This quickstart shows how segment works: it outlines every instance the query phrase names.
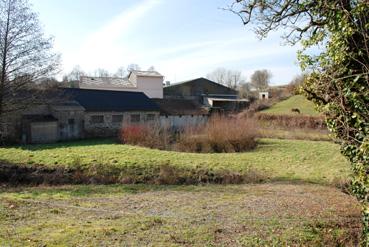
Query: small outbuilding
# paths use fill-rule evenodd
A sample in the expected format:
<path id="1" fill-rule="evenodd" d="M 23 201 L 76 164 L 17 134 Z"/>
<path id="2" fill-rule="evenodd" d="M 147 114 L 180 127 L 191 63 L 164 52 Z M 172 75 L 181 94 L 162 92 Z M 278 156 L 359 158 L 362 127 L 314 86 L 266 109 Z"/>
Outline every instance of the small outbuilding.
<path id="1" fill-rule="evenodd" d="M 259 92 L 259 99 L 261 100 L 265 100 L 269 99 L 269 92 Z"/>

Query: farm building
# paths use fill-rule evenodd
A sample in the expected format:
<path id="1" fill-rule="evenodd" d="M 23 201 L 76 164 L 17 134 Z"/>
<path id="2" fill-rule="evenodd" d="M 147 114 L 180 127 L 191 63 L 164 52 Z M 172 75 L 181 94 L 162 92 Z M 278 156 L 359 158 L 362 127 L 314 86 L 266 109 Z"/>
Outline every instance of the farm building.
<path id="1" fill-rule="evenodd" d="M 135 123 L 135 124 L 158 120 L 160 111 L 158 106 L 143 93 L 139 92 L 116 91 L 67 88 L 62 90 L 64 101 L 58 104 L 54 104 L 46 106 L 41 106 L 36 109 L 28 112 L 22 116 L 22 139 L 24 142 L 33 143 L 54 142 L 60 140 L 64 140 L 77 139 L 85 137 L 110 136 L 116 135 L 118 131 L 124 124 Z"/>
<path id="2" fill-rule="evenodd" d="M 164 77 L 159 73 L 155 71 L 131 71 L 127 78 L 107 77 L 92 77 L 82 76 L 79 83 L 79 88 L 84 89 L 90 89 L 107 90 L 118 91 L 141 92 L 145 94 L 150 98 L 163 98 L 163 83 Z"/>
<path id="3" fill-rule="evenodd" d="M 198 103 L 211 108 L 219 109 L 229 111 L 233 111 L 242 108 L 246 107 L 248 104 L 248 100 L 243 99 L 239 99 L 237 91 L 233 89 L 204 78 L 199 78 L 193 80 L 187 81 L 164 87 L 164 98 L 171 99 L 183 99 L 196 101 Z"/>

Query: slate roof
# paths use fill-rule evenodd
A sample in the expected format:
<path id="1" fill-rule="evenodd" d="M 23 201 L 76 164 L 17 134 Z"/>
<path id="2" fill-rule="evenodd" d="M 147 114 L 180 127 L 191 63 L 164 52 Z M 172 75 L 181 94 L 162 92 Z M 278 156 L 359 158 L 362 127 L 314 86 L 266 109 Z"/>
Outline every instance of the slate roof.
<path id="1" fill-rule="evenodd" d="M 75 88 L 63 88 L 64 95 L 70 99 L 77 101 L 87 111 L 115 111 L 119 112 L 128 111 L 158 111 L 160 110 L 156 103 L 149 98 L 142 92 L 113 91 L 105 90 L 83 89 Z"/>
<path id="2" fill-rule="evenodd" d="M 160 113 L 164 115 L 206 115 L 210 112 L 204 107 L 192 100 L 178 99 L 155 99 L 155 101 L 160 108 Z"/>
<path id="3" fill-rule="evenodd" d="M 194 84 L 206 82 L 209 83 L 216 85 L 216 86 L 224 88 L 236 94 L 237 94 L 237 91 L 224 85 L 218 83 L 210 80 L 206 78 L 202 77 L 198 78 L 181 82 L 180 82 L 166 86 L 163 88 L 172 88 L 186 84 Z"/>
<path id="4" fill-rule="evenodd" d="M 91 86 L 96 85 L 98 86 L 115 87 L 134 88 L 137 87 L 135 86 L 137 85 L 127 79 L 129 78 L 108 77 L 94 77 L 83 76 L 80 80 L 80 87 L 83 87 L 83 85 L 87 85 Z"/>

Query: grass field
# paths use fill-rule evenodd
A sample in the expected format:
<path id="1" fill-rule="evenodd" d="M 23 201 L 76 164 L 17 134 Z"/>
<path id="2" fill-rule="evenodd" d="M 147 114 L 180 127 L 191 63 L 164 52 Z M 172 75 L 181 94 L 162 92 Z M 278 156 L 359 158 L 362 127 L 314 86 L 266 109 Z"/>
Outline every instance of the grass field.
<path id="1" fill-rule="evenodd" d="M 356 246 L 359 240 L 361 228 L 360 219 L 360 207 L 353 197 L 347 195 L 332 187 L 308 184 L 269 183 L 271 184 L 245 185 L 170 186 L 139 185 L 87 186 L 0 188 L 0 246 Z"/>
<path id="2" fill-rule="evenodd" d="M 118 144 L 111 140 L 91 140 L 45 145 L 19 146 L 0 148 L 1 163 L 9 164 L 13 167 L 33 167 L 82 171 L 92 177 L 105 176 L 118 178 L 112 181 L 126 183 L 129 175 L 134 183 L 157 182 L 156 178 L 193 177 L 203 185 L 162 185 L 146 184 L 124 185 L 70 185 L 51 187 L 16 187 L 0 186 L 0 246 L 356 246 L 361 238 L 360 208 L 355 199 L 332 186 L 347 180 L 350 174 L 349 164 L 339 152 L 339 146 L 331 142 L 272 139 L 260 139 L 257 149 L 246 153 L 210 154 L 179 153 Z M 231 177 L 230 184 L 235 174 L 246 176 L 250 180 L 238 181 L 252 184 L 234 185 L 211 185 L 203 181 L 204 176 Z M 256 184 L 255 178 L 262 178 L 263 183 Z"/>
<path id="3" fill-rule="evenodd" d="M 292 112 L 291 109 L 295 108 L 299 109 L 302 115 L 318 116 L 319 114 L 315 109 L 313 103 L 307 100 L 304 96 L 300 95 L 296 95 L 289 98 L 288 99 L 277 103 L 268 109 L 261 111 L 265 113 L 275 114 L 279 114 L 296 115 L 296 113 Z"/>
<path id="4" fill-rule="evenodd" d="M 323 184 L 329 184 L 338 180 L 347 179 L 350 173 L 349 164 L 339 152 L 339 146 L 331 142 L 317 141 L 284 140 L 270 139 L 261 139 L 257 148 L 253 151 L 242 153 L 216 154 L 202 154 L 162 151 L 139 147 L 117 144 L 109 140 L 97 141 L 83 141 L 48 145 L 22 146 L 7 148 L 0 148 L 0 155 L 2 163 L 19 164 L 36 167 L 44 166 L 53 168 L 62 167 L 77 168 L 85 170 L 90 174 L 100 174 L 106 172 L 106 176 L 112 176 L 123 179 L 128 175 L 136 182 L 143 182 L 150 178 L 154 178 L 162 175 L 161 167 L 165 166 L 178 171 L 180 176 L 192 176 L 201 181 L 200 176 L 212 176 L 218 173 L 222 176 L 227 173 L 242 174 L 253 176 L 261 176 L 263 180 L 272 181 L 298 180 Z M 169 171 L 168 176 L 175 176 Z M 251 183 L 256 181 L 251 178 Z"/>

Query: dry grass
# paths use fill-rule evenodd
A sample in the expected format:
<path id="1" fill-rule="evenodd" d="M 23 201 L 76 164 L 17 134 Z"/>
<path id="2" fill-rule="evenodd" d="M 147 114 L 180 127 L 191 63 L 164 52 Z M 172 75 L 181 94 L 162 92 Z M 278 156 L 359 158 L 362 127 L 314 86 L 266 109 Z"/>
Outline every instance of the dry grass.
<path id="1" fill-rule="evenodd" d="M 247 151 L 256 147 L 256 143 L 257 132 L 256 125 L 253 119 L 240 119 L 218 116 L 213 116 L 207 123 L 201 126 L 187 126 L 183 129 L 174 131 L 167 127 L 156 124 L 148 124 L 125 126 L 121 131 L 119 137 L 122 143 L 126 144 L 135 145 L 164 150 L 174 150 L 184 152 L 209 153 L 230 153 Z"/>
<path id="2" fill-rule="evenodd" d="M 187 152 L 214 153 L 230 153 L 247 151 L 255 148 L 257 144 L 256 140 L 257 134 L 257 130 L 256 125 L 253 119 L 242 119 L 230 118 L 218 116 L 213 116 L 204 127 L 195 131 L 191 129 L 183 132 L 180 136 L 177 146 L 177 150 Z"/>
<path id="3" fill-rule="evenodd" d="M 147 123 L 145 124 L 133 125 L 129 125 L 122 128 L 119 134 L 119 138 L 122 143 L 126 144 L 135 145 L 152 148 L 155 148 L 163 150 L 167 150 L 171 148 L 171 144 L 175 141 L 175 134 L 166 126 L 162 126 L 157 123 Z"/>
<path id="4" fill-rule="evenodd" d="M 300 140 L 321 141 L 332 141 L 333 139 L 334 138 L 329 135 L 329 130 L 322 130 L 303 128 L 293 128 L 287 129 L 276 126 L 277 127 L 271 127 L 259 128 L 259 137 L 264 138 L 288 139 L 295 140 Z"/>
<path id="5" fill-rule="evenodd" d="M 265 126 L 269 126 L 283 128 L 289 128 L 312 129 L 327 130 L 324 117 L 318 116 L 293 115 L 282 115 L 262 113 L 259 113 L 255 115 L 256 120 L 260 122 Z"/>
<path id="6" fill-rule="evenodd" d="M 357 246 L 360 238 L 361 227 L 360 220 L 360 208 L 355 199 L 333 188 L 315 185 L 305 185 L 273 183 L 258 185 L 207 186 L 144 186 L 140 185 L 122 186 L 76 186 L 29 188 L 18 188 L 14 189 L 4 188 L 0 189 L 0 245 L 9 246 L 88 246 L 92 244 L 100 246 Z"/>

